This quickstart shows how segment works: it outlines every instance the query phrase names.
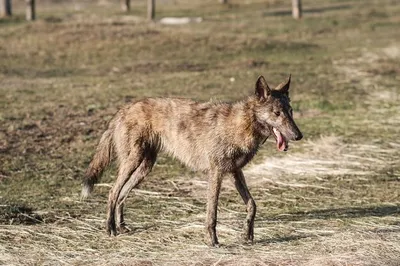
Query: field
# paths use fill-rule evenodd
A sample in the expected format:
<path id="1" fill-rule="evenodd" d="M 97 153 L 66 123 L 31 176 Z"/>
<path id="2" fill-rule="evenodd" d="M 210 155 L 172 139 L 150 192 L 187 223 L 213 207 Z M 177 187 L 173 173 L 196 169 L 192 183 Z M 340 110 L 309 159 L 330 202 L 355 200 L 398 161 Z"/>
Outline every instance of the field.
<path id="1" fill-rule="evenodd" d="M 132 11 L 123 14 L 117 1 L 38 1 L 38 20 L 32 23 L 23 21 L 23 1 L 14 1 L 14 17 L 0 20 L 0 265 L 396 265 L 400 265 L 400 71 L 400 2 L 393 0 L 303 0 L 304 18 L 299 21 L 291 19 L 290 0 L 232 0 L 229 5 L 220 5 L 217 0 L 166 0 L 157 2 L 157 18 L 176 16 L 203 17 L 203 22 L 175 26 L 145 21 L 145 1 L 132 1 Z M 198 100 L 234 101 L 253 93 L 256 78 L 262 73 L 270 84 L 276 85 L 285 79 L 290 72 L 292 76 L 291 96 L 295 119 L 304 135 L 303 141 L 291 143 L 288 153 L 278 152 L 272 140 L 266 142 L 257 156 L 245 169 L 245 176 L 258 208 L 255 224 L 255 244 L 246 246 L 240 240 L 246 208 L 229 179 L 224 181 L 219 206 L 218 227 L 221 248 L 209 248 L 204 241 L 204 228 L 207 178 L 205 174 L 193 172 L 167 156 L 160 157 L 153 171 L 137 190 L 132 191 L 126 205 L 125 217 L 131 232 L 111 238 L 105 232 L 105 209 L 109 190 L 115 178 L 115 166 L 106 172 L 88 201 L 80 201 L 81 179 L 108 121 L 118 108 L 131 101 L 151 96 L 192 98 Z"/>

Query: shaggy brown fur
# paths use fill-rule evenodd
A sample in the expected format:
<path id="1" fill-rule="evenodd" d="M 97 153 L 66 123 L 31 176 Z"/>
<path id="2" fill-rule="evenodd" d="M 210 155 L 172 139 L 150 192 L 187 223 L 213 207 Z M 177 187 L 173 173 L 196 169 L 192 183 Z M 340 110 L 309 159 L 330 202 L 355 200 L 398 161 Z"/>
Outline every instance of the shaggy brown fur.
<path id="1" fill-rule="evenodd" d="M 301 140 L 302 134 L 293 120 L 289 97 L 290 78 L 273 90 L 269 88 L 262 75 L 256 82 L 255 95 L 234 103 L 201 103 L 186 99 L 166 98 L 149 98 L 130 104 L 119 110 L 110 122 L 100 141 L 95 154 L 87 170 L 83 184 L 82 196 L 87 197 L 100 177 L 102 172 L 115 155 L 119 163 L 117 180 L 109 195 L 107 222 L 107 230 L 109 234 L 115 235 L 126 230 L 123 218 L 123 204 L 130 191 L 138 185 L 152 169 L 159 151 L 165 151 L 194 170 L 209 172 L 209 177 L 206 226 L 211 246 L 218 245 L 216 230 L 218 198 L 223 178 L 228 176 L 233 182 L 247 207 L 247 214 L 245 228 L 245 240 L 252 242 L 256 205 L 248 189 L 241 169 L 253 158 L 262 143 L 271 135 L 275 136 L 278 150 L 287 150 L 289 140 Z"/>

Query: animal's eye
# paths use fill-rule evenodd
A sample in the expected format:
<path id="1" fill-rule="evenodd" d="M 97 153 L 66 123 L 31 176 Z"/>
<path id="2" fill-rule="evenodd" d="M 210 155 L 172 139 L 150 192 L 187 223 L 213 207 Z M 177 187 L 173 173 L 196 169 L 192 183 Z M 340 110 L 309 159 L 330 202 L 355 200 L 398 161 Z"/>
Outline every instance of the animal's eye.
<path id="1" fill-rule="evenodd" d="M 275 111 L 274 113 L 277 117 L 278 115 L 279 117 L 280 113 L 279 111 Z"/>

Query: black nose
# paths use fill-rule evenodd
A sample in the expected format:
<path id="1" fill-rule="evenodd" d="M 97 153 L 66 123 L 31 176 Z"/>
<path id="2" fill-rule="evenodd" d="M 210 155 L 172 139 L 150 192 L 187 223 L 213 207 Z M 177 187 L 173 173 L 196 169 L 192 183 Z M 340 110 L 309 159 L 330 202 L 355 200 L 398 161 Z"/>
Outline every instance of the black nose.
<path id="1" fill-rule="evenodd" d="M 296 135 L 295 140 L 298 141 L 302 139 L 303 138 L 303 134 L 300 132 L 299 131 Z"/>

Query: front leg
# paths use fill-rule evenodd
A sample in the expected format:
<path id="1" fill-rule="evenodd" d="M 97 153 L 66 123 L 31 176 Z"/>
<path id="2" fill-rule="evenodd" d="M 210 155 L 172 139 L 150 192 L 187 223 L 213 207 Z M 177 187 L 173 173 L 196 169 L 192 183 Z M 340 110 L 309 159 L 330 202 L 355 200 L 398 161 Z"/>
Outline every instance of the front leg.
<path id="1" fill-rule="evenodd" d="M 256 212 L 256 205 L 248 189 L 242 170 L 237 170 L 237 171 L 233 173 L 233 181 L 235 186 L 243 200 L 246 205 L 247 210 L 247 214 L 245 224 L 244 241 L 252 243 L 254 239 L 254 223 Z"/>
<path id="2" fill-rule="evenodd" d="M 218 246 L 218 240 L 216 232 L 217 216 L 217 211 L 219 195 L 222 181 L 222 175 L 216 171 L 214 172 L 210 171 L 208 186 L 207 204 L 206 223 L 206 229 L 209 236 L 209 244 L 212 246 Z"/>

